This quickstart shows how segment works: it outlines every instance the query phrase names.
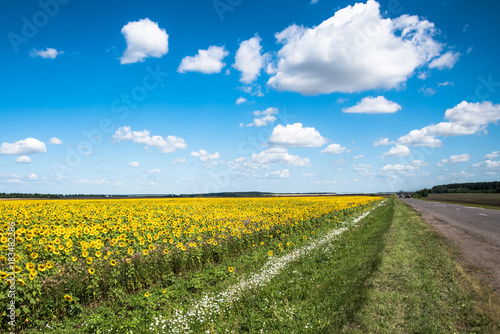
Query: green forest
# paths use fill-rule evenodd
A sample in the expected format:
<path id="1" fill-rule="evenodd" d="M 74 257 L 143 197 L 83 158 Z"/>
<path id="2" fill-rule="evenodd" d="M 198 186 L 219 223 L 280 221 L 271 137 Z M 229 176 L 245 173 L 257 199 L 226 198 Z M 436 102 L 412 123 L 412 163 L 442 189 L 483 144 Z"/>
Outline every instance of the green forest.
<path id="1" fill-rule="evenodd" d="M 430 189 L 426 188 L 420 190 L 414 193 L 426 198 L 430 194 L 455 193 L 500 193 L 500 181 L 495 181 L 493 182 L 486 182 L 464 183 L 459 183 L 440 185 L 435 186 Z"/>

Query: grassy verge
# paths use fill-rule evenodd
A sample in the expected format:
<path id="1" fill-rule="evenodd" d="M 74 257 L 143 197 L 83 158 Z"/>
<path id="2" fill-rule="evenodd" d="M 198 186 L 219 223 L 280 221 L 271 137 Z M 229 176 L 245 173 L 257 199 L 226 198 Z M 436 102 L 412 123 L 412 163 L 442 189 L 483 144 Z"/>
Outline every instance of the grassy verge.
<path id="1" fill-rule="evenodd" d="M 356 315 L 348 328 L 360 333 L 370 332 L 375 333 L 406 333 L 410 332 L 433 333 L 496 333 L 500 328 L 500 299 L 470 271 L 454 259 L 457 251 L 433 229 L 426 225 L 414 211 L 400 201 L 396 201 L 393 223 L 384 239 L 386 244 L 383 260 L 375 275 L 367 282 L 371 287 L 362 310 Z"/>

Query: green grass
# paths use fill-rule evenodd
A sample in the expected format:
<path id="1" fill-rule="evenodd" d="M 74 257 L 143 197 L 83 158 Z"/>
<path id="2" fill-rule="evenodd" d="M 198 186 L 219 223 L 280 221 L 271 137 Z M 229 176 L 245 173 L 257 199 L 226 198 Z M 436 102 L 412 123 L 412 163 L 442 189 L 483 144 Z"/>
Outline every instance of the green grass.
<path id="1" fill-rule="evenodd" d="M 457 251 L 433 229 L 424 223 L 416 213 L 401 201 L 395 201 L 395 213 L 392 225 L 384 240 L 386 244 L 382 263 L 368 283 L 371 287 L 363 308 L 354 318 L 350 327 L 354 333 L 484 333 L 494 333 L 500 331 L 500 302 L 497 296 L 469 270 L 456 261 Z"/>
<path id="2" fill-rule="evenodd" d="M 495 193 L 491 194 L 479 193 L 449 193 L 447 194 L 431 194 L 426 198 L 420 198 L 423 200 L 434 201 L 451 204 L 459 204 L 477 207 L 500 210 L 500 194 Z"/>
<path id="3" fill-rule="evenodd" d="M 207 322 L 196 321 L 190 325 L 194 333 L 299 333 L 495 333 L 500 329 L 500 299 L 467 268 L 456 261 L 457 251 L 421 220 L 419 216 L 405 204 L 393 197 L 358 224 L 349 228 L 326 244 L 313 250 L 282 268 L 281 272 L 266 282 L 252 287 L 228 303 L 219 303 L 215 312 L 196 314 L 194 318 L 201 319 L 202 314 L 207 316 Z M 205 293 L 217 296 L 228 291 L 233 286 L 259 272 L 266 261 L 267 247 L 257 247 L 253 250 L 198 272 L 194 271 L 179 276 L 165 275 L 164 279 L 149 291 L 151 295 L 147 299 L 143 294 L 127 295 L 112 301 L 106 301 L 84 309 L 77 315 L 61 321 L 54 320 L 49 325 L 55 328 L 52 333 L 146 333 L 155 319 L 175 319 L 176 311 L 184 316 L 193 310 L 200 310 L 200 301 Z M 305 246 L 316 244 L 324 235 L 341 226 L 332 223 L 325 217 L 322 225 L 309 232 L 307 240 L 297 235 L 296 249 L 273 255 L 273 259 L 279 259 Z M 228 273 L 227 266 L 235 267 L 235 273 Z"/>

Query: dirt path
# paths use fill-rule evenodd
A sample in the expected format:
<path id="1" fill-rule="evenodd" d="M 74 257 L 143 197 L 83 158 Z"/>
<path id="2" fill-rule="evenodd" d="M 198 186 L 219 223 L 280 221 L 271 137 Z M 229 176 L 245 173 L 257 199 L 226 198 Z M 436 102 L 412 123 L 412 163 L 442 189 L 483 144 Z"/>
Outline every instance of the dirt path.
<path id="1" fill-rule="evenodd" d="M 473 266 L 486 272 L 480 276 L 490 283 L 495 290 L 500 294 L 500 219 L 497 218 L 498 210 L 491 210 L 475 208 L 458 205 L 446 204 L 431 202 L 426 202 L 413 199 L 405 199 L 404 201 L 421 214 L 427 223 L 433 226 L 445 236 L 462 249 L 465 260 Z"/>

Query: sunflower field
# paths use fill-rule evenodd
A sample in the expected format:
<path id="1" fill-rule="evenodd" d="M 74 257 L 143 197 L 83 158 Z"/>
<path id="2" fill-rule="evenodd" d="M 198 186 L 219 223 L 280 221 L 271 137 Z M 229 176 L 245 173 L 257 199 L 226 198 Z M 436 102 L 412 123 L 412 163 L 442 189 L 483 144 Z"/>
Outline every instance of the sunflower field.
<path id="1" fill-rule="evenodd" d="M 46 200 L 0 201 L 0 281 L 5 288 L 0 291 L 0 305 L 8 305 L 13 297 L 8 288 L 15 281 L 16 321 L 34 321 L 65 316 L 76 313 L 84 307 L 127 294 L 140 293 L 147 297 L 148 289 L 169 277 L 175 277 L 193 270 L 201 270 L 208 265 L 216 265 L 226 259 L 259 247 L 265 248 L 268 256 L 277 256 L 282 252 L 290 252 L 298 241 L 305 242 L 312 235 L 307 233 L 326 221 L 322 217 L 328 216 L 327 223 L 333 226 L 342 219 L 371 205 L 382 198 L 365 196 L 322 196 L 314 197 L 219 198 L 68 200 Z M 8 320 L 4 311 L 1 328 L 6 329 Z M 9 250 L 14 250 L 15 258 L 9 258 Z M 229 267 L 225 271 L 232 273 L 235 268 Z"/>

